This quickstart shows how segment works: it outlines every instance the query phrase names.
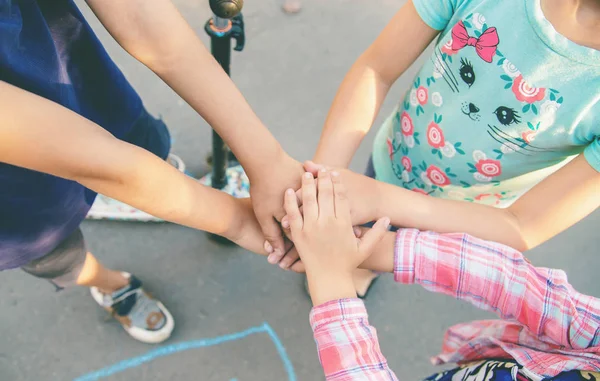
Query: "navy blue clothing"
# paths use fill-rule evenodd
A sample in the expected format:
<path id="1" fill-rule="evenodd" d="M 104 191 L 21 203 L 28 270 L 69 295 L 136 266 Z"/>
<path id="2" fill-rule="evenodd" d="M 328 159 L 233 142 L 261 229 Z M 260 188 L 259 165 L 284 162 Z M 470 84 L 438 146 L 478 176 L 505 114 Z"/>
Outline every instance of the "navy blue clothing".
<path id="1" fill-rule="evenodd" d="M 164 142 L 166 127 L 157 139 L 144 136 L 144 131 L 131 131 L 138 120 L 139 129 L 149 123 L 158 122 L 145 113 L 140 98 L 108 55 L 72 0 L 0 0 L 0 80 L 41 96 L 59 104 L 98 124 L 118 138 L 140 145 L 139 140 L 158 140 L 161 152 L 154 152 L 166 158 L 169 143 Z M 75 182 L 6 164 L 0 162 L 0 270 L 19 267 L 50 252 L 75 230 L 84 219 L 97 194 Z"/>
<path id="2" fill-rule="evenodd" d="M 599 379 L 597 372 L 588 372 L 577 370 L 566 371 L 561 373 L 554 377 L 550 377 L 544 378 L 525 371 L 522 366 L 517 363 L 512 359 L 486 359 L 488 360 L 475 361 L 464 364 L 456 368 L 433 374 L 423 381 L 472 381 L 476 380 L 495 381 L 595 381 Z"/>

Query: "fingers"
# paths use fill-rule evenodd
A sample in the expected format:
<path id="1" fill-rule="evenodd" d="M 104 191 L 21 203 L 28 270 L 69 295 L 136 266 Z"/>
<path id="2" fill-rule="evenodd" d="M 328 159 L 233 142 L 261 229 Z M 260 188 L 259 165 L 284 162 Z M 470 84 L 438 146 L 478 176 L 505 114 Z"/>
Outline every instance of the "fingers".
<path id="1" fill-rule="evenodd" d="M 288 221 L 285 226 L 282 221 L 282 225 L 281 225 L 283 229 L 282 229 L 285 236 L 288 240 L 293 241 L 292 234 Z M 287 218 L 287 216 L 283 217 L 286 218 Z"/>
<path id="2" fill-rule="evenodd" d="M 325 166 L 320 164 L 317 164 L 312 161 L 305 161 L 303 165 L 305 171 L 311 173 L 316 177 L 321 169 L 325 168 Z"/>
<path id="3" fill-rule="evenodd" d="M 290 229 L 289 221 L 288 220 L 287 215 L 283 217 L 281 221 L 281 225 L 284 230 L 284 232 Z M 304 215 L 302 206 L 300 206 L 299 209 L 301 215 Z"/>
<path id="4" fill-rule="evenodd" d="M 294 247 L 292 240 L 292 232 L 290 227 L 289 218 L 286 214 L 282 219 L 281 223 L 282 225 L 284 234 L 287 239 L 284 240 L 285 246 L 285 254 L 280 258 L 279 263 L 280 268 L 286 270 L 290 270 L 294 271 L 293 266 L 299 259 L 299 255 L 297 251 Z M 265 249 L 268 253 L 269 251 L 270 244 L 265 240 Z M 284 208 L 286 208 L 286 205 L 284 201 Z M 271 264 L 278 264 L 276 262 Z"/>
<path id="5" fill-rule="evenodd" d="M 273 248 L 271 244 L 267 241 L 265 239 L 264 246 L 264 250 L 269 254 L 273 253 Z"/>
<path id="6" fill-rule="evenodd" d="M 284 201 L 284 208 L 287 214 L 288 215 L 283 218 L 287 220 L 287 224 L 291 230 L 293 235 L 297 232 L 301 231 L 303 226 L 303 219 L 298 206 L 296 197 L 295 193 L 292 189 L 288 189 L 285 194 Z"/>
<path id="7" fill-rule="evenodd" d="M 318 175 L 318 200 L 319 218 L 328 217 L 335 217 L 335 212 L 333 192 L 333 186 L 330 172 L 322 168 Z"/>
<path id="8" fill-rule="evenodd" d="M 273 264 L 278 263 L 285 251 L 283 236 L 278 222 L 270 215 L 262 216 L 262 218 L 257 215 L 257 218 L 261 227 L 263 234 L 267 242 L 265 244 L 265 250 L 269 253 L 268 262 Z"/>
<path id="9" fill-rule="evenodd" d="M 306 222 L 316 221 L 318 217 L 319 209 L 317 202 L 317 193 L 315 181 L 312 174 L 308 172 L 304 174 L 302 181 L 303 206 L 304 220 Z"/>
<path id="10" fill-rule="evenodd" d="M 345 221 L 351 221 L 350 207 L 347 196 L 347 192 L 346 188 L 341 179 L 340 173 L 335 171 L 331 173 L 331 177 L 333 186 L 335 204 L 335 214 L 338 219 Z"/>
<path id="11" fill-rule="evenodd" d="M 288 269 L 298 261 L 300 257 L 298 252 L 297 249 L 293 248 L 289 251 L 288 251 L 279 264 L 280 268 L 284 269 Z"/>
<path id="12" fill-rule="evenodd" d="M 283 217 L 281 221 L 281 225 L 284 230 L 289 230 L 289 228 L 290 228 L 288 219 L 287 215 Z"/>
<path id="13" fill-rule="evenodd" d="M 371 254 L 371 253 L 379 242 L 383 237 L 388 230 L 390 222 L 389 218 L 385 217 L 380 219 L 374 224 L 373 228 L 365 232 L 359 244 L 359 252 L 365 257 Z"/>
<path id="14" fill-rule="evenodd" d="M 291 271 L 298 273 L 305 273 L 306 271 L 305 266 L 301 260 L 299 260 L 293 264 L 290 268 Z"/>

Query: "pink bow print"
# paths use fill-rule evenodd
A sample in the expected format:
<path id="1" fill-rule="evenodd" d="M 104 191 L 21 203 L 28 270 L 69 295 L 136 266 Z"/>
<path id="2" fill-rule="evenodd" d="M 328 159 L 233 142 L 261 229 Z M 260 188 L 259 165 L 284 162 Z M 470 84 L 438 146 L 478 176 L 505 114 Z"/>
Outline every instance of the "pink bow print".
<path id="1" fill-rule="evenodd" d="M 459 50 L 467 46 L 471 46 L 475 47 L 477 54 L 486 62 L 491 63 L 497 50 L 497 46 L 499 43 L 499 39 L 497 31 L 495 27 L 489 28 L 478 38 L 470 37 L 462 21 L 460 21 L 452 28 L 452 50 Z"/>

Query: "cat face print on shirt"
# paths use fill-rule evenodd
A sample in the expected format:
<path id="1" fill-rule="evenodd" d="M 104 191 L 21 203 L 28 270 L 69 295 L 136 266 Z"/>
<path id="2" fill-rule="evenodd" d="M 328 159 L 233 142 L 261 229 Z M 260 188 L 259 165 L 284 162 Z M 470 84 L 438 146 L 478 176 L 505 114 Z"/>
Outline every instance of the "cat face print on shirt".
<path id="1" fill-rule="evenodd" d="M 486 184 L 492 186 L 519 174 L 519 169 L 510 166 L 520 160 L 511 160 L 511 156 L 527 157 L 534 160 L 540 155 L 553 151 L 552 147 L 544 146 L 541 136 L 554 124 L 557 114 L 564 100 L 559 91 L 551 88 L 536 87 L 529 82 L 520 71 L 502 52 L 502 32 L 487 24 L 482 14 L 472 14 L 454 25 L 445 42 L 437 45 L 429 63 L 421 70 L 397 114 L 393 137 L 388 140 L 388 148 L 394 172 L 407 188 L 423 193 L 443 192 L 450 185 L 466 188 Z M 410 153 L 417 149 L 418 154 Z"/>
<path id="2" fill-rule="evenodd" d="M 486 123 L 489 135 L 504 147 L 503 151 L 525 151 L 521 154 L 534 153 L 545 149 L 532 144 L 539 129 L 551 126 L 562 103 L 563 99 L 557 90 L 535 87 L 529 84 L 517 68 L 498 50 L 499 38 L 496 28 L 482 25 L 481 29 L 474 29 L 473 35 L 469 35 L 465 22 L 459 21 L 452 30 L 452 37 L 442 48 L 438 49 L 433 60 L 436 71 L 452 91 L 458 94 L 462 93 L 467 100 L 462 102 L 460 111 L 473 121 Z M 489 75 L 479 80 L 488 82 L 489 92 L 482 98 L 477 99 L 478 93 L 469 98 L 469 90 L 478 80 L 478 70 L 487 64 L 495 64 L 499 70 L 496 78 Z M 462 49 L 473 49 L 482 61 L 470 60 L 460 55 Z M 498 98 L 498 102 L 492 102 L 500 90 L 511 91 L 515 99 Z M 526 125 L 527 129 L 507 128 L 514 125 Z M 475 17 L 481 19 L 481 14 Z M 482 119 L 483 114 L 488 117 Z"/>

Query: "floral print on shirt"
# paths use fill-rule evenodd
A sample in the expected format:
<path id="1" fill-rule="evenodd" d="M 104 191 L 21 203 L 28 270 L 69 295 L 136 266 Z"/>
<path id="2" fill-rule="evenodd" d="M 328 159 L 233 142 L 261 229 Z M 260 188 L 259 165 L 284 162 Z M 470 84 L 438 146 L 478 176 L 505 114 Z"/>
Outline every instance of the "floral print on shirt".
<path id="1" fill-rule="evenodd" d="M 448 197 L 494 205 L 518 197 L 508 190 L 493 190 L 503 180 L 511 155 L 533 156 L 553 150 L 536 143 L 537 135 L 552 127 L 564 99 L 557 89 L 537 87 L 527 81 L 515 65 L 509 61 L 499 49 L 501 45 L 501 32 L 488 25 L 484 16 L 475 13 L 458 22 L 453 28 L 449 39 L 436 50 L 432 57 L 432 75 L 423 75 L 423 70 L 415 79 L 403 102 L 395 115 L 392 135 L 387 141 L 389 157 L 393 172 L 405 188 L 429 195 L 445 194 L 447 187 L 453 186 Z M 456 115 L 449 126 L 443 114 L 448 112 L 464 114 L 467 121 L 476 123 L 478 134 L 484 133 L 484 145 L 479 147 L 470 141 L 468 133 L 457 132 Z M 485 75 L 485 85 L 494 87 L 490 92 L 509 92 L 510 96 L 498 97 L 498 103 L 488 106 L 469 98 L 469 90 L 480 83 Z M 459 109 L 449 109 L 441 87 L 451 90 L 453 105 L 461 104 Z M 459 189 L 480 189 L 481 193 L 461 192 Z M 418 163 L 413 162 L 418 157 Z"/>

